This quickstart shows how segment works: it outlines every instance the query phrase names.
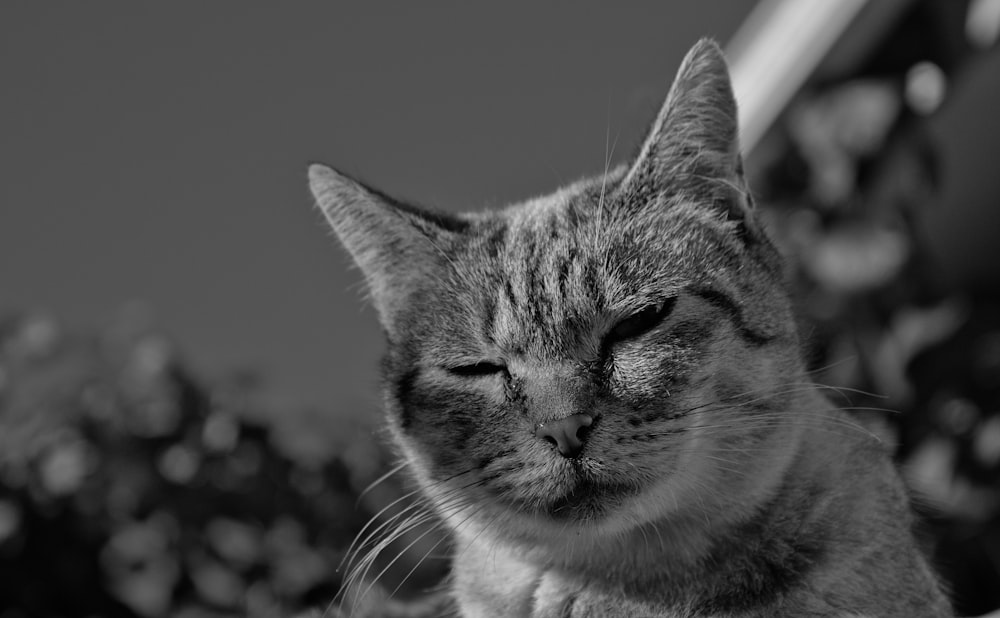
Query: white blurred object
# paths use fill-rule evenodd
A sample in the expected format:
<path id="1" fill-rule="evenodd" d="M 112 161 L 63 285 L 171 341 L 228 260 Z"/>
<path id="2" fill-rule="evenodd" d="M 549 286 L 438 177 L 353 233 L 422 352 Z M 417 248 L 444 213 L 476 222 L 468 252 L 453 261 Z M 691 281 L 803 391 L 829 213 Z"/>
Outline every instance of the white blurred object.
<path id="1" fill-rule="evenodd" d="M 754 9 L 727 46 L 727 55 L 730 60 L 735 95 L 739 106 L 742 148 L 746 153 L 752 149 L 869 0 L 762 0 Z"/>
<path id="2" fill-rule="evenodd" d="M 970 42 L 980 49 L 985 49 L 994 45 L 1000 37 L 1000 0 L 972 0 L 966 16 L 965 31 Z"/>
<path id="3" fill-rule="evenodd" d="M 885 19 L 910 4 L 907 0 L 760 0 L 727 46 L 736 98 L 739 105 L 742 149 L 749 154 L 796 94 L 824 61 L 840 40 L 850 31 L 853 47 L 864 47 L 865 31 L 877 30 L 890 22 Z M 970 43 L 980 49 L 990 48 L 1000 42 L 1000 0 L 971 0 L 966 14 L 965 33 Z M 918 113 L 929 113 L 939 106 L 947 84 L 939 67 L 919 63 L 907 77 L 907 100 Z"/>
<path id="4" fill-rule="evenodd" d="M 937 65 L 928 61 L 916 63 L 907 73 L 905 83 L 905 98 L 908 105 L 919 114 L 928 115 L 935 111 L 940 106 L 944 99 L 947 91 L 947 78 L 943 70 Z"/>

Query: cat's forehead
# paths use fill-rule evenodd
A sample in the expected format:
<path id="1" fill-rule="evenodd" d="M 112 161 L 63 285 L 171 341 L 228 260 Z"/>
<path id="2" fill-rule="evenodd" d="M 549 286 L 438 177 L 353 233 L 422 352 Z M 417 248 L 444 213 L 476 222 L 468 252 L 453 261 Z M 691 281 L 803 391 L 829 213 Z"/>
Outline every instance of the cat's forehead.
<path id="1" fill-rule="evenodd" d="M 608 187 L 592 182 L 575 185 L 556 193 L 519 204 L 480 220 L 468 253 L 461 260 L 466 288 L 462 294 L 473 301 L 464 305 L 480 307 L 482 335 L 506 348 L 558 350 L 563 353 L 593 344 L 612 322 L 672 294 L 710 264 L 692 258 L 691 251 L 701 251 L 700 231 L 683 213 L 625 216 Z"/>
<path id="2" fill-rule="evenodd" d="M 730 240 L 717 214 L 699 206 L 697 200 L 683 194 L 661 194 L 639 205 L 617 191 L 618 171 L 607 177 L 584 180 L 553 193 L 513 205 L 489 217 L 480 236 L 486 236 L 492 244 L 486 253 L 500 269 L 516 274 L 532 269 L 545 269 L 560 266 L 560 259 L 574 261 L 599 261 L 604 271 L 599 275 L 610 276 L 616 272 L 632 280 L 651 275 L 659 282 L 671 275 L 676 278 L 695 275 L 716 258 L 727 254 L 723 246 Z"/>

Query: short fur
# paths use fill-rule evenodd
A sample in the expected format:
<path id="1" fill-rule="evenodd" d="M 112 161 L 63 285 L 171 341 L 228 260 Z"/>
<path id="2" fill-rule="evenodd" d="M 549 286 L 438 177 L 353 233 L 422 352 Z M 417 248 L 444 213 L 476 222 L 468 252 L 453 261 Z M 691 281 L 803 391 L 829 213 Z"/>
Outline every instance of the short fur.
<path id="1" fill-rule="evenodd" d="M 310 168 L 311 186 L 323 212 L 364 273 L 389 344 L 384 366 L 388 427 L 409 471 L 456 539 L 451 594 L 461 617 L 786 616 L 948 616 L 948 603 L 912 535 L 907 495 L 883 447 L 848 414 L 832 407 L 805 375 L 779 256 L 761 228 L 744 182 L 737 138 L 736 107 L 724 59 L 715 43 L 703 39 L 690 51 L 646 141 L 630 165 L 498 212 L 445 217 L 400 204 L 323 165 Z M 581 454 L 568 458 L 534 433 L 539 425 L 580 413 L 592 416 Z M 620 330 L 632 315 L 644 323 L 639 329 Z"/>

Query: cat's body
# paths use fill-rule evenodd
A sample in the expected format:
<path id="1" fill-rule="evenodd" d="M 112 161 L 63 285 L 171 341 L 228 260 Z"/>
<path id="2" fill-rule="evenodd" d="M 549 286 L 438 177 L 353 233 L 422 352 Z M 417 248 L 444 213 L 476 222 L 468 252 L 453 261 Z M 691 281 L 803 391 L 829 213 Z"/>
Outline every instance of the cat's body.
<path id="1" fill-rule="evenodd" d="M 469 618 L 623 616 L 948 616 L 948 605 L 913 539 L 906 493 L 880 443 L 846 414 L 833 408 L 805 376 L 779 256 L 758 225 L 742 175 L 737 142 L 736 111 L 724 62 L 715 44 L 702 41 L 690 52 L 643 148 L 629 166 L 500 212 L 449 218 L 402 205 L 320 165 L 311 170 L 313 191 L 336 232 L 364 271 L 390 346 L 384 365 L 389 430 L 410 471 L 430 503 L 455 534 L 451 595 L 461 616 Z"/>

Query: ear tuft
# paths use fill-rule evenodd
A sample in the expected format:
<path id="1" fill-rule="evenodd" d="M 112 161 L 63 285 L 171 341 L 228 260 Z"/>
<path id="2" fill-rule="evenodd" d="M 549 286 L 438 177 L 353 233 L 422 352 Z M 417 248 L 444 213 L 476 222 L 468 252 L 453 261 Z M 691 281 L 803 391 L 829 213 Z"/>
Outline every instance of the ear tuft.
<path id="1" fill-rule="evenodd" d="M 318 206 L 322 211 L 335 231 L 340 235 L 340 228 L 348 223 L 341 211 L 360 201 L 362 202 L 370 199 L 366 190 L 361 184 L 329 167 L 318 163 L 312 163 L 308 169 L 309 185 Z"/>
<path id="2" fill-rule="evenodd" d="M 355 184 L 353 181 L 329 167 L 320 163 L 313 163 L 309 165 L 308 173 L 310 188 L 317 200 L 321 209 L 325 204 L 329 204 L 328 200 L 331 193 L 339 192 L 340 188 L 346 185 Z"/>
<path id="3" fill-rule="evenodd" d="M 308 168 L 308 173 L 310 186 L 313 190 L 322 189 L 327 183 L 336 181 L 340 179 L 341 175 L 331 168 L 321 163 L 311 163 Z"/>

